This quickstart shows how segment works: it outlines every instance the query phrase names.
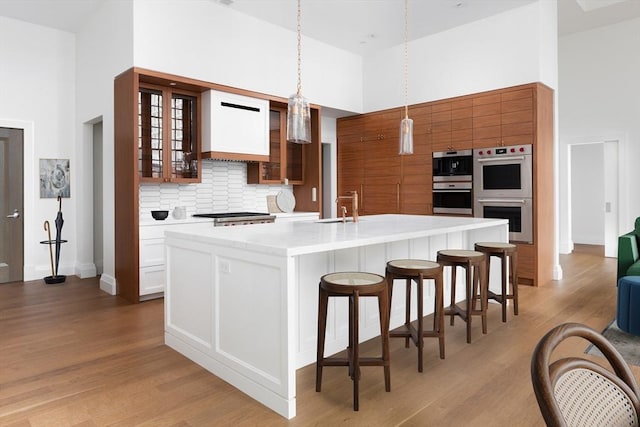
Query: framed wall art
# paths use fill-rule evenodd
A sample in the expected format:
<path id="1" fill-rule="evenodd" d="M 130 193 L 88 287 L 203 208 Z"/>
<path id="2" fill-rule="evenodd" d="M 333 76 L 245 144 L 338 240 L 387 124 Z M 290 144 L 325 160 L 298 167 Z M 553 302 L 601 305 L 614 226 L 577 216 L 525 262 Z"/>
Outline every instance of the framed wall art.
<path id="1" fill-rule="evenodd" d="M 70 163 L 69 159 L 40 159 L 39 169 L 40 179 L 40 198 L 56 198 L 59 196 L 66 198 L 70 198 Z"/>

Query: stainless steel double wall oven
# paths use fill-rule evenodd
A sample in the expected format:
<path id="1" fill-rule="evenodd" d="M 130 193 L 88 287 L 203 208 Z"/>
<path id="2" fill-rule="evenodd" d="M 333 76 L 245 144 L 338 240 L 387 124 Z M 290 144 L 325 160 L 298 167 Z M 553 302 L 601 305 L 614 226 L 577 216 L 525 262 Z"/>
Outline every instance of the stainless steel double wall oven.
<path id="1" fill-rule="evenodd" d="M 528 145 L 473 149 L 473 160 L 474 216 L 488 218 L 504 218 L 509 220 L 509 237 L 511 241 L 532 243 L 533 239 L 533 208 L 532 204 L 533 184 L 532 161 L 532 145 Z"/>

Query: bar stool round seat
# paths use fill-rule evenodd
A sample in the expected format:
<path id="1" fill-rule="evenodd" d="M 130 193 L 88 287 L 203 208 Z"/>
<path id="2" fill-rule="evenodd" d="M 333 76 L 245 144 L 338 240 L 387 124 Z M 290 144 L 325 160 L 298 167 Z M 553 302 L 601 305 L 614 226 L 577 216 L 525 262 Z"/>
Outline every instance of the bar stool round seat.
<path id="1" fill-rule="evenodd" d="M 505 242 L 479 242 L 475 244 L 475 250 L 483 253 L 487 256 L 486 269 L 486 273 L 487 281 L 490 276 L 490 261 L 491 257 L 498 257 L 501 261 L 501 294 L 497 294 L 488 289 L 487 292 L 487 298 L 492 299 L 501 304 L 502 312 L 502 322 L 507 322 L 507 303 L 509 299 L 513 300 L 513 305 L 514 315 L 518 315 L 517 254 L 517 245 Z M 511 283 L 511 291 L 509 291 L 509 283 Z M 506 270 L 508 265 L 509 271 Z"/>
<path id="2" fill-rule="evenodd" d="M 483 334 L 487 334 L 487 301 L 486 294 L 487 286 L 485 263 L 486 257 L 484 253 L 478 251 L 457 249 L 438 250 L 437 257 L 437 262 L 444 267 L 451 267 L 451 279 L 450 284 L 451 296 L 449 308 L 445 309 L 444 315 L 450 315 L 450 324 L 454 326 L 454 319 L 456 315 L 463 319 L 466 323 L 466 337 L 467 343 L 471 343 L 471 336 L 472 316 L 477 315 L 481 317 Z M 456 304 L 456 273 L 458 267 L 464 268 L 466 275 L 465 283 L 466 295 L 466 304 L 464 308 Z M 481 302 L 481 306 L 480 310 L 476 310 L 473 303 L 478 291 L 479 293 Z"/>
<path id="3" fill-rule="evenodd" d="M 412 340 L 418 351 L 418 371 L 423 372 L 423 359 L 424 337 L 438 338 L 439 342 L 440 359 L 445 359 L 444 326 L 443 289 L 442 274 L 442 266 L 436 262 L 417 259 L 398 259 L 389 261 L 386 265 L 386 274 L 389 290 L 389 302 L 391 306 L 393 287 L 393 280 L 398 279 L 406 279 L 405 306 L 405 323 L 400 327 L 390 331 L 390 337 L 405 337 L 405 347 L 409 348 L 409 341 Z M 433 326 L 431 330 L 424 330 L 423 324 L 424 308 L 424 280 L 433 279 L 435 289 Z M 414 281 L 416 285 L 416 300 L 417 328 L 411 324 L 411 285 Z"/>
<path id="4" fill-rule="evenodd" d="M 321 277 L 319 287 L 318 330 L 316 373 L 316 391 L 321 392 L 322 372 L 324 366 L 348 366 L 348 371 L 353 383 L 353 411 L 359 411 L 359 390 L 360 366 L 382 366 L 384 370 L 385 390 L 390 392 L 389 321 L 389 303 L 388 288 L 386 278 L 377 274 L 362 272 L 337 272 L 327 274 Z M 346 357 L 333 356 L 324 358 L 324 351 L 328 302 L 329 297 L 347 297 L 349 301 L 349 333 L 347 353 Z M 380 357 L 360 357 L 359 350 L 359 297 L 376 297 L 378 301 L 382 349 Z"/>

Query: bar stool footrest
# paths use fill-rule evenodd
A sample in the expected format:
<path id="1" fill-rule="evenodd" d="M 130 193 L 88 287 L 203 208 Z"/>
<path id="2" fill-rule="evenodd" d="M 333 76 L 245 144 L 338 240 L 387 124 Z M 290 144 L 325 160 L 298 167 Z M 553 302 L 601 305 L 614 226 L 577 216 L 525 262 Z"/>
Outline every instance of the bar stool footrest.
<path id="1" fill-rule="evenodd" d="M 406 325 L 402 325 L 397 328 L 389 332 L 390 337 L 411 338 L 413 342 L 417 345 L 418 337 L 419 337 L 417 329 L 411 324 L 408 328 Z M 427 330 L 422 332 L 422 337 L 427 338 L 433 338 L 441 336 L 438 331 L 431 330 Z"/>

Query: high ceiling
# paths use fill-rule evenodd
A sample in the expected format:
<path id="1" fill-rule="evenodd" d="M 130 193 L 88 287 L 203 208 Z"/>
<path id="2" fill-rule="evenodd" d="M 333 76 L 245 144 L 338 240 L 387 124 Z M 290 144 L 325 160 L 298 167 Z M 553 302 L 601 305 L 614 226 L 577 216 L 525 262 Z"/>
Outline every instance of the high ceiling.
<path id="1" fill-rule="evenodd" d="M 302 0 L 302 33 L 306 36 L 349 51 L 363 55 L 402 43 L 403 39 L 404 12 L 402 0 Z M 536 0 L 409 0 L 409 38 L 416 39 L 531 3 Z M 83 21 L 99 7 L 102 2 L 120 0 L 0 0 L 0 15 L 73 32 L 77 31 Z M 559 35 L 564 35 L 597 27 L 612 24 L 640 16 L 640 0 L 558 0 Z M 296 0 L 181 0 L 185 1 L 210 1 L 218 4 L 292 30 L 296 29 Z"/>

